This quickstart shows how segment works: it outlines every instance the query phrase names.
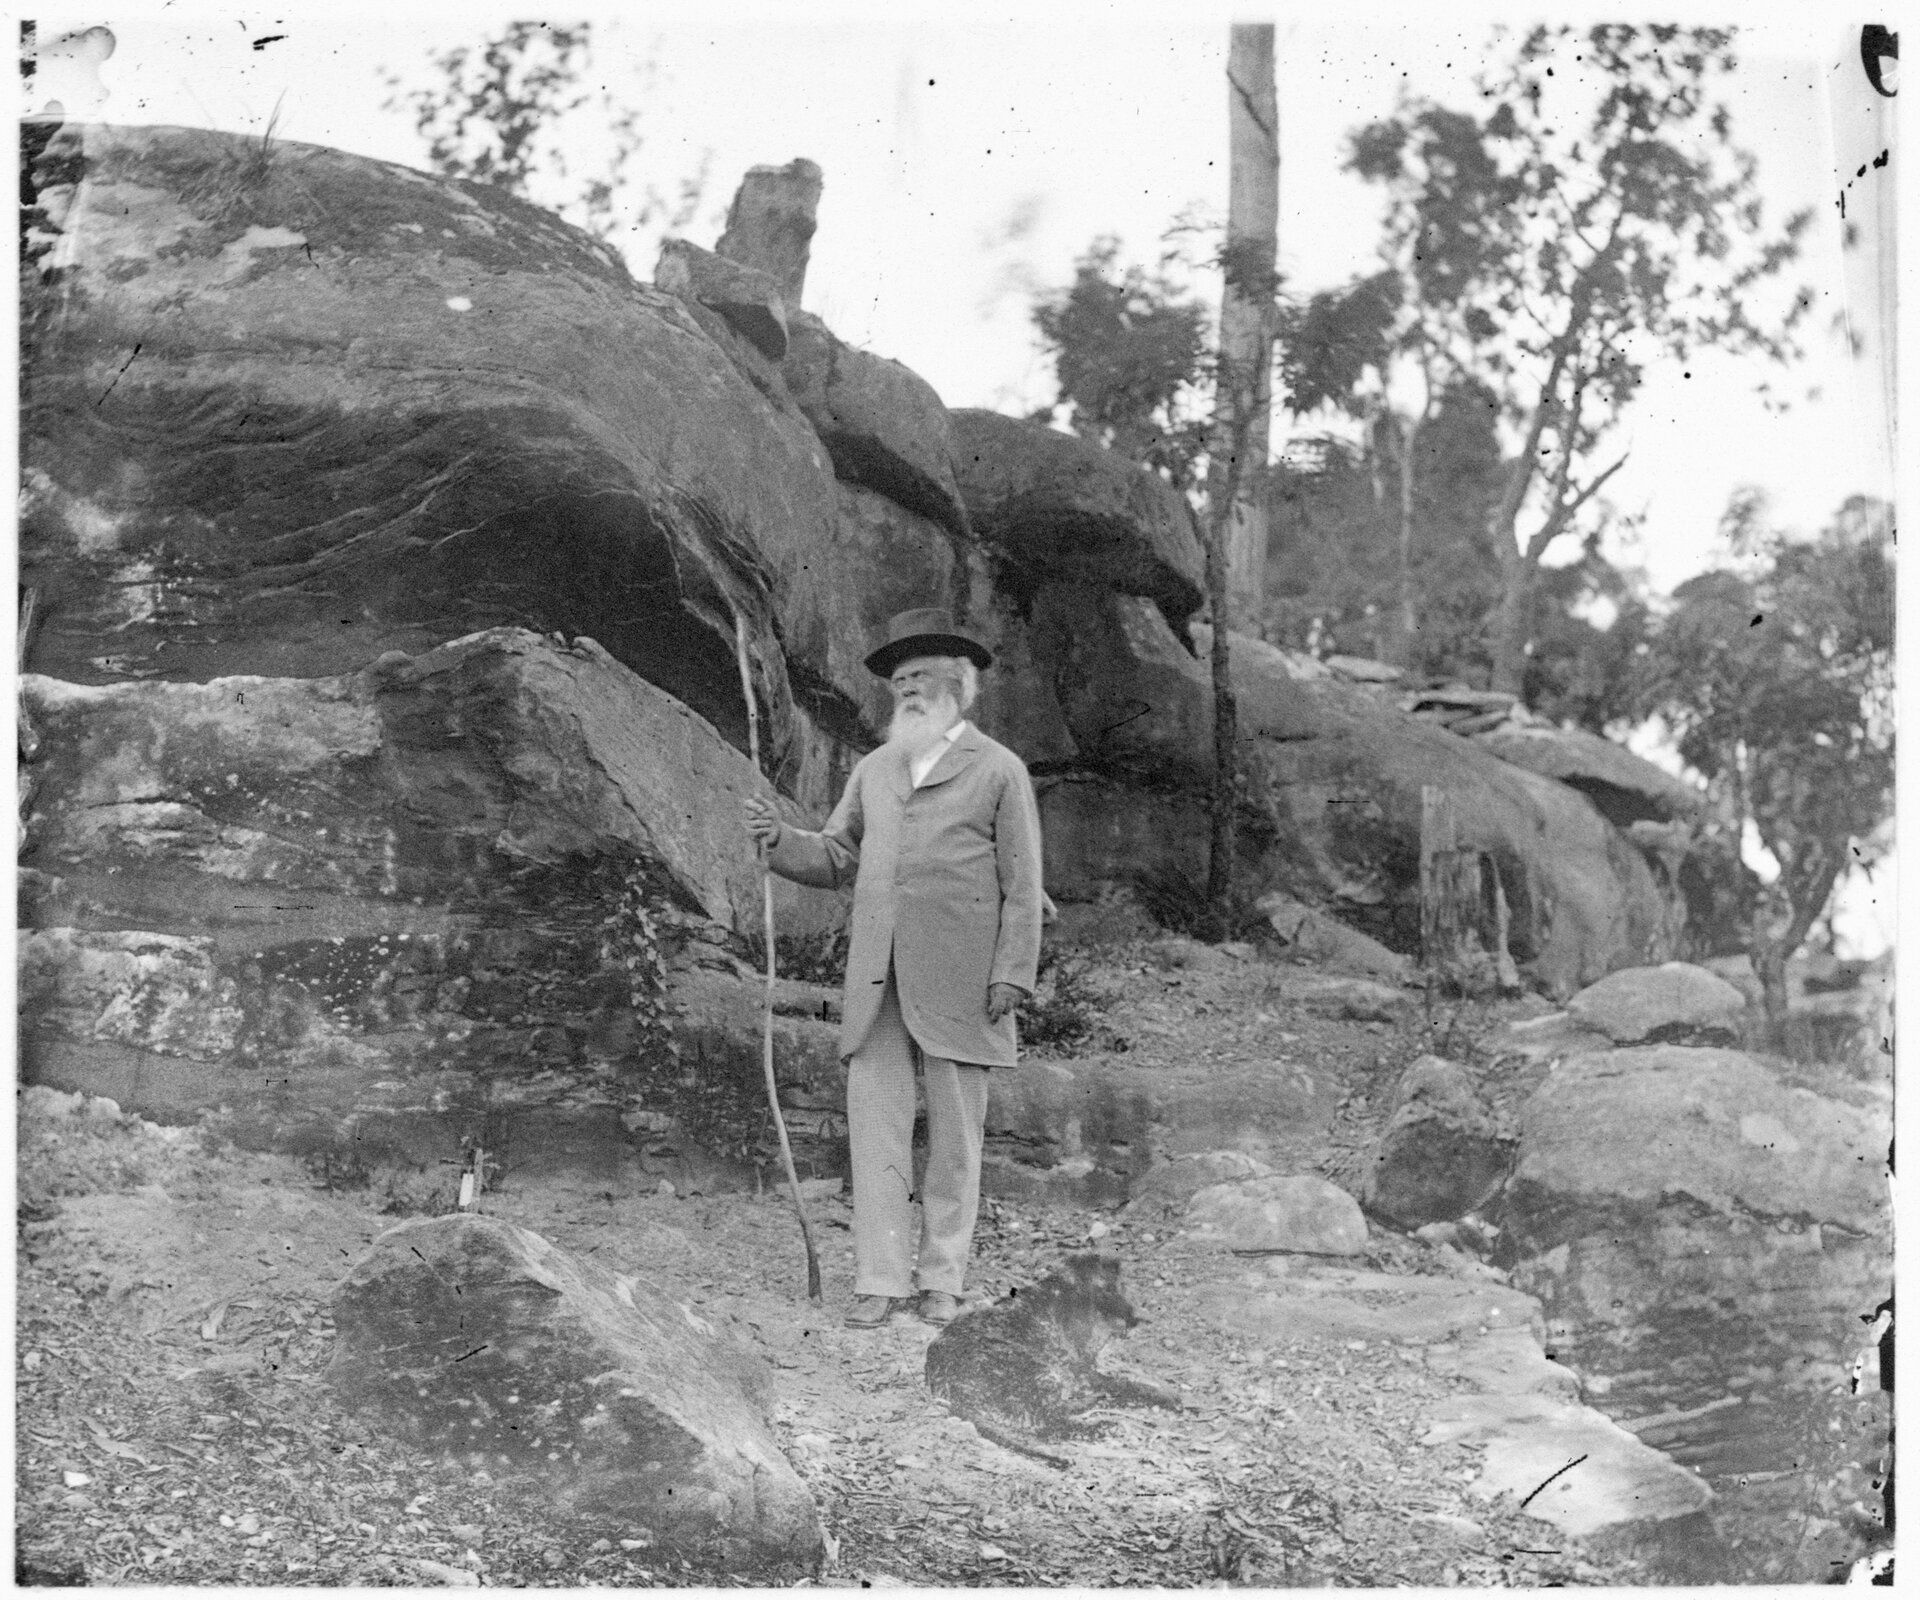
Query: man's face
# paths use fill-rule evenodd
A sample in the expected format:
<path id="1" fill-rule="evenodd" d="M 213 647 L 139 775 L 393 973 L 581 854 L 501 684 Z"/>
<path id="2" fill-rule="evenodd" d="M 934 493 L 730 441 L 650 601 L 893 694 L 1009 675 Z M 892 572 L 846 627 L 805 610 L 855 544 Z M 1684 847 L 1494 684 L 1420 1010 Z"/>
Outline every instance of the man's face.
<path id="1" fill-rule="evenodd" d="M 949 730 L 960 719 L 959 688 L 952 665 L 937 658 L 914 658 L 899 664 L 888 680 L 895 707 L 888 727 L 888 741 L 899 744 L 916 756 Z"/>
<path id="2" fill-rule="evenodd" d="M 890 676 L 889 687 L 894 699 L 896 712 L 920 713 L 939 709 L 942 701 L 952 701 L 954 711 L 958 711 L 958 694 L 951 666 L 938 658 L 911 658 L 900 664 Z"/>

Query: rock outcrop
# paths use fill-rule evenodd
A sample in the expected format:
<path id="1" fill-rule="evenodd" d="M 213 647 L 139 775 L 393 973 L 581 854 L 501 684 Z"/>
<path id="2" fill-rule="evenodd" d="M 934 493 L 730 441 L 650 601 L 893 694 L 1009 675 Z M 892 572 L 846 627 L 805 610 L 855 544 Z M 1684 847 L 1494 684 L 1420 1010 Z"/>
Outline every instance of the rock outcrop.
<path id="1" fill-rule="evenodd" d="M 568 649 L 523 631 L 503 628 L 333 679 L 245 678 L 81 686 L 28 674 L 23 699 L 41 734 L 24 849 L 23 1063 L 29 1075 L 68 1087 L 112 1085 L 119 1098 L 178 1114 L 225 1102 L 325 1143 L 356 1136 L 348 1107 L 374 1083 L 403 1079 L 409 1105 L 484 1103 L 492 1087 L 548 1076 L 559 1087 L 606 1077 L 641 1044 L 632 986 L 654 995 L 663 967 L 633 977 L 608 943 L 650 938 L 651 960 L 665 961 L 688 923 L 745 929 L 759 922 L 759 872 L 736 820 L 743 796 L 757 791 L 798 815 L 705 720 L 583 639 Z M 825 926 L 839 911 L 831 898 L 782 884 L 783 926 Z"/>
<path id="2" fill-rule="evenodd" d="M 788 310 L 800 309 L 812 238 L 817 228 L 817 211 L 823 188 L 823 173 L 817 164 L 802 157 L 781 166 L 762 165 L 749 168 L 731 204 L 725 226 L 714 253 L 766 273 L 779 285 Z"/>
<path id="3" fill-rule="evenodd" d="M 1700 966 L 1671 961 L 1656 967 L 1636 967 L 1614 971 L 1567 1000 L 1567 1012 L 1578 1024 L 1607 1036 L 1614 1044 L 1667 1043 L 1735 1044 L 1747 999 L 1738 988 Z"/>
<path id="4" fill-rule="evenodd" d="M 333 151 L 188 130 L 70 126 L 29 152 L 37 256 L 24 281 L 22 583 L 34 593 L 24 923 L 37 934 L 26 1028 L 31 1068 L 66 1080 L 96 1068 L 181 1106 L 216 1096 L 234 1062 L 252 1062 L 291 1104 L 323 1064 L 355 1083 L 402 1083 L 409 1113 L 466 1099 L 518 1054 L 522 1078 L 633 1060 L 637 1014 L 667 1022 L 657 972 L 637 1007 L 626 965 L 604 954 L 628 886 L 663 914 L 667 977 L 692 982 L 672 945 L 686 933 L 747 934 L 756 872 L 736 827 L 747 719 L 733 652 L 743 622 L 770 777 L 800 823 L 822 817 L 887 710 L 861 659 L 883 620 L 909 605 L 950 605 L 996 650 L 976 719 L 1026 757 L 1036 777 L 1055 900 L 1088 904 L 1125 885 L 1174 903 L 1204 879 L 1213 694 L 1191 632 L 1204 570 L 1193 512 L 1171 484 L 1089 442 L 985 411 L 953 412 L 907 367 L 849 347 L 799 307 L 822 175 L 807 161 L 750 172 L 715 250 L 670 244 L 656 286 L 635 283 L 608 247 L 503 193 Z M 1285 651 L 1235 639 L 1246 782 L 1237 889 L 1282 892 L 1329 928 L 1356 925 L 1396 953 L 1413 950 L 1421 787 L 1447 786 L 1513 908 L 1513 954 L 1536 982 L 1564 994 L 1620 965 L 1665 959 L 1672 933 L 1645 856 L 1573 789 L 1524 772 Z M 686 1039 L 725 1052 L 738 1031 L 706 978 Z M 783 931 L 822 926 L 840 904 L 781 888 Z M 824 1093 L 810 1044 L 789 1092 Z"/>
<path id="5" fill-rule="evenodd" d="M 1623 828 L 1637 821 L 1669 822 L 1698 816 L 1706 803 L 1702 792 L 1610 740 L 1582 730 L 1508 723 L 1477 735 L 1477 742 L 1507 762 L 1566 784 L 1587 795 L 1608 820 Z"/>
<path id="6" fill-rule="evenodd" d="M 1870 1500 L 1869 1478 L 1885 1437 L 1884 1401 L 1853 1393 L 1848 1369 L 1866 1323 L 1890 1291 L 1889 1102 L 1885 1092 L 1800 1081 L 1786 1068 L 1736 1051 L 1667 1045 L 1577 1055 L 1558 1063 L 1524 1107 L 1516 1168 L 1497 1210 L 1515 1282 L 1543 1299 L 1556 1344 L 1588 1379 L 1590 1394 L 1623 1426 L 1725 1488 L 1758 1474 L 1767 1482 L 1739 1489 L 1751 1516 L 1813 1517 L 1810 1506 Z M 1798 1581 L 1825 1576 L 1827 1554 L 1854 1555 L 1841 1524 L 1814 1517 L 1796 1570 L 1770 1576 Z"/>
<path id="7" fill-rule="evenodd" d="M 863 484 L 963 538 L 969 534 L 968 515 L 955 483 L 955 445 L 947 411 L 929 384 L 902 364 L 852 348 L 838 339 L 818 317 L 799 311 L 790 318 L 790 346 L 781 370 L 795 399 L 831 455 L 837 474 L 847 481 Z"/>
<path id="8" fill-rule="evenodd" d="M 418 1449 L 516 1481 L 560 1515 L 599 1525 L 615 1537 L 642 1526 L 669 1550 L 718 1554 L 740 1569 L 813 1561 L 822 1541 L 813 1499 L 774 1444 L 766 1422 L 773 1380 L 757 1356 L 727 1341 L 649 1281 L 576 1258 L 528 1229 L 473 1215 L 412 1219 L 380 1236 L 333 1297 L 337 1342 L 327 1376 L 342 1399 Z"/>
<path id="9" fill-rule="evenodd" d="M 1036 424 L 985 411 L 964 409 L 952 413 L 957 479 L 977 536 L 995 551 L 1009 569 L 1002 581 L 1029 594 L 1044 582 L 1088 583 L 1156 600 L 1171 626 L 1179 630 L 1200 606 L 1204 588 L 1204 564 L 1193 514 L 1176 490 L 1163 479 L 1089 443 Z"/>
<path id="10" fill-rule="evenodd" d="M 151 677 L 190 682 L 239 673 L 308 678 L 356 671 L 387 648 L 414 653 L 493 624 L 583 634 L 744 744 L 745 718 L 733 656 L 734 615 L 746 617 L 776 775 L 792 791 L 810 757 L 780 648 L 781 575 L 831 539 L 838 508 L 828 455 L 802 414 L 758 391 L 680 298 L 634 283 L 607 247 L 493 187 L 441 179 L 332 150 L 195 131 L 94 126 L 64 128 L 53 143 L 84 166 L 78 185 L 39 194 L 61 231 L 45 263 L 53 282 L 29 273 L 22 409 L 21 579 L 40 599 L 27 668 L 83 684 Z"/>

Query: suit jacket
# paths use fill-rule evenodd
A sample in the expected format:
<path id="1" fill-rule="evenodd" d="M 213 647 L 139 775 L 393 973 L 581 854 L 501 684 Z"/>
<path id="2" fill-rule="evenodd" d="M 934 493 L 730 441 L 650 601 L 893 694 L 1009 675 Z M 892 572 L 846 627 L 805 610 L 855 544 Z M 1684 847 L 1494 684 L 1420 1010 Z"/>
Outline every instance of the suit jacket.
<path id="1" fill-rule="evenodd" d="M 906 1026 L 927 1054 L 987 1066 L 1014 1066 L 1017 1040 L 1012 1014 L 990 1023 L 986 1013 L 988 987 L 1001 982 L 1033 992 L 1039 951 L 1043 896 L 1040 825 L 1032 787 L 1025 766 L 1013 752 L 968 724 L 915 790 L 904 754 L 883 746 L 860 760 L 835 811 L 817 834 L 788 827 L 768 857 L 772 869 L 795 881 L 822 887 L 855 886 L 840 1047 L 843 1058 L 860 1049 L 877 1015 L 890 961 Z"/>

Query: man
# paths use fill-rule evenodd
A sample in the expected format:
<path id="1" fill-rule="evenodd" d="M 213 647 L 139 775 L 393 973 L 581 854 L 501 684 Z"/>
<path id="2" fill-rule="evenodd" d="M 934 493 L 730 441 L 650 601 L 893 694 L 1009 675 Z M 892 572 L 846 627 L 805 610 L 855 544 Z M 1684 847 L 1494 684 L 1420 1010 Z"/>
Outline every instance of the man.
<path id="1" fill-rule="evenodd" d="M 895 704 L 885 744 L 858 762 L 839 805 L 818 834 L 783 826 L 773 808 L 755 796 L 746 805 L 748 831 L 767 847 L 770 867 L 794 881 L 827 888 L 855 884 L 840 1050 L 847 1060 L 856 1279 L 847 1325 L 873 1329 L 913 1301 L 916 1275 L 921 1319 L 940 1326 L 956 1315 L 977 1211 L 988 1071 L 1016 1061 L 1015 1012 L 1035 987 L 1043 903 L 1040 828 L 1030 780 L 1021 759 L 964 720 L 992 654 L 942 611 L 923 609 L 897 614 L 865 665 L 888 683 Z M 916 1073 L 926 1091 L 929 1143 L 917 1269 L 910 1244 Z"/>

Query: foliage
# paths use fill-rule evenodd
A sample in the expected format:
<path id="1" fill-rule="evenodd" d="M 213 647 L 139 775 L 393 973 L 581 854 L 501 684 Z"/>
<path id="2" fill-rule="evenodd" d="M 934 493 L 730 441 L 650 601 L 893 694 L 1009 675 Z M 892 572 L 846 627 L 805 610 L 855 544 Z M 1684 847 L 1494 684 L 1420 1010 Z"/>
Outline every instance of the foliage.
<path id="1" fill-rule="evenodd" d="M 1163 273 L 1150 273 L 1137 265 L 1120 266 L 1118 239 L 1097 238 L 1077 261 L 1073 283 L 1038 299 L 1032 318 L 1056 371 L 1059 398 L 1034 418 L 1051 422 L 1063 410 L 1074 433 L 1149 466 L 1183 488 L 1198 482 L 1198 461 L 1205 451 L 1207 420 L 1203 389 L 1208 357 L 1208 316 L 1203 305 L 1182 295 Z"/>
<path id="2" fill-rule="evenodd" d="M 1019 1015 L 1019 1037 L 1024 1050 L 1061 1054 L 1118 1053 L 1127 1050 L 1129 1041 L 1106 1021 L 1106 998 L 1091 980 L 1092 958 L 1084 954 L 1065 954 L 1059 946 L 1049 942 L 1043 949 L 1038 968 L 1035 996 Z"/>
<path id="3" fill-rule="evenodd" d="M 1603 24 L 1579 31 L 1564 25 L 1535 27 L 1491 60 L 1477 81 L 1484 110 L 1470 115 L 1415 96 L 1351 137 L 1347 168 L 1387 193 L 1384 255 L 1402 290 L 1392 341 L 1398 366 L 1421 377 L 1427 393 L 1469 380 L 1487 387 L 1509 446 L 1500 494 L 1487 513 L 1487 531 L 1503 571 L 1501 602 L 1489 629 L 1494 687 L 1519 690 L 1531 631 L 1529 600 L 1544 553 L 1560 538 L 1580 530 L 1624 456 L 1599 464 L 1654 360 L 1683 363 L 1704 349 L 1784 361 L 1797 353 L 1793 331 L 1811 300 L 1804 291 L 1776 316 L 1759 310 L 1755 296 L 1794 258 L 1811 213 L 1796 213 L 1775 233 L 1765 225 L 1753 157 L 1733 142 L 1729 112 L 1714 91 L 1735 65 L 1731 30 Z"/>
<path id="4" fill-rule="evenodd" d="M 521 19 L 477 47 L 457 46 L 430 58 L 437 81 L 432 88 L 405 90 L 397 74 L 385 73 L 389 94 L 383 109 L 410 114 L 427 147 L 429 168 L 443 176 L 490 184 L 550 208 L 598 237 L 614 242 L 657 225 L 669 232 L 685 226 L 698 208 L 706 185 L 707 159 L 668 196 L 651 182 L 639 183 L 634 174 L 645 141 L 640 110 L 621 103 L 603 81 L 595 91 L 592 24 L 584 20 L 569 27 Z M 603 165 L 584 175 L 571 166 L 568 153 L 596 136 L 606 145 Z M 651 62 L 641 68 L 637 92 L 644 98 L 658 75 Z"/>
<path id="5" fill-rule="evenodd" d="M 1705 778 L 1739 827 L 1752 827 L 1781 870 L 1756 913 L 1753 949 L 1775 1028 L 1785 1017 L 1784 964 L 1820 916 L 1839 876 L 1853 864 L 1871 868 L 1891 806 L 1894 764 L 1892 516 L 1886 504 L 1854 495 L 1814 540 L 1795 540 L 1765 528 L 1763 509 L 1737 500 L 1727 521 L 1738 567 L 1712 571 L 1681 585 L 1644 658 L 1640 684 L 1643 707 L 1673 728 L 1682 758 Z"/>
<path id="6" fill-rule="evenodd" d="M 598 932 L 598 951 L 601 967 L 624 974 L 627 998 L 637 1025 L 640 1055 L 677 1058 L 680 1052 L 671 1030 L 665 951 L 659 925 L 649 903 L 649 886 L 643 870 L 636 865 L 615 879 Z"/>

